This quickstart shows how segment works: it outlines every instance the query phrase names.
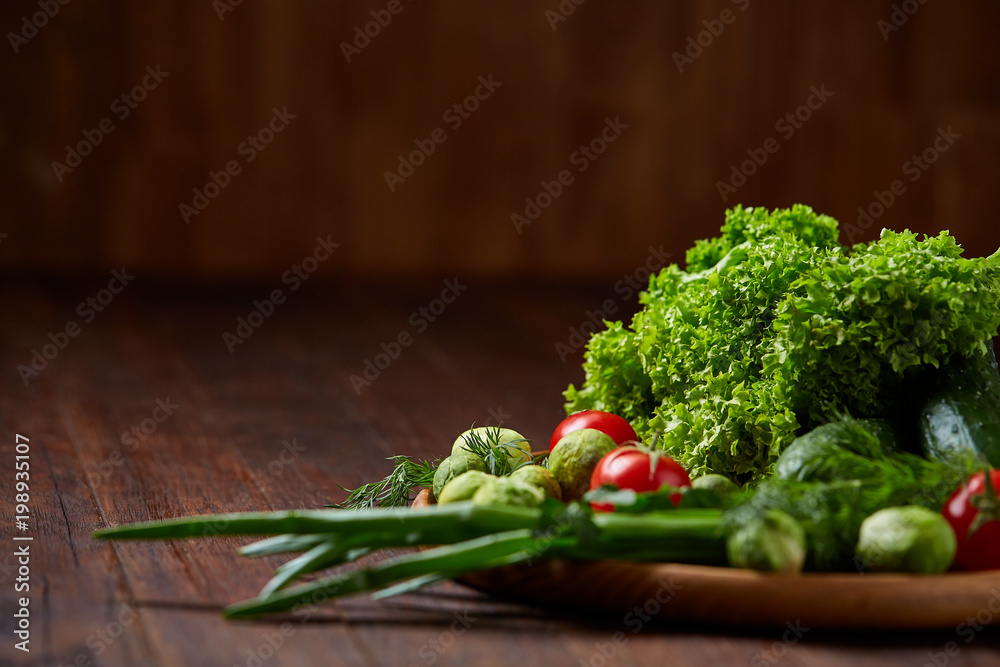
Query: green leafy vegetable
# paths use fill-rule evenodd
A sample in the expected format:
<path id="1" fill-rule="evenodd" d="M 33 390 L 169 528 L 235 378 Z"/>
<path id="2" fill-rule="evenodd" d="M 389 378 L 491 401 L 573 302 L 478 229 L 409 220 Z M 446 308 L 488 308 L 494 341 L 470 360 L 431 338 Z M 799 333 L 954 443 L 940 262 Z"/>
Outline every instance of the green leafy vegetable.
<path id="1" fill-rule="evenodd" d="M 822 425 L 799 437 L 781 453 L 774 467 L 773 476 L 779 479 L 792 479 L 800 481 L 832 481 L 838 479 L 856 479 L 871 478 L 881 474 L 886 466 L 920 465 L 920 457 L 910 454 L 901 454 L 896 450 L 895 439 L 892 428 L 882 420 L 868 419 L 864 420 L 842 419 Z"/>
<path id="2" fill-rule="evenodd" d="M 804 530 L 795 519 L 780 510 L 773 509 L 731 532 L 727 539 L 727 554 L 730 564 L 735 567 L 749 568 L 767 572 L 783 572 L 796 574 L 802 571 L 806 555 L 806 542 Z"/>
<path id="3" fill-rule="evenodd" d="M 405 455 L 397 455 L 388 458 L 396 463 L 392 472 L 383 480 L 366 484 L 353 490 L 340 487 L 350 493 L 344 502 L 330 506 L 340 509 L 371 509 L 375 507 L 403 507 L 412 504 L 411 490 L 416 487 L 432 487 L 435 473 L 440 461 L 436 460 L 432 462 L 425 461 L 415 462 Z"/>
<path id="4" fill-rule="evenodd" d="M 944 462 L 927 460 L 913 455 L 902 454 L 891 457 L 872 459 L 863 476 L 856 479 L 844 478 L 824 481 L 770 478 L 760 483 L 751 497 L 726 513 L 725 524 L 731 530 L 750 524 L 773 510 L 784 511 L 804 528 L 808 550 L 807 567 L 820 571 L 853 569 L 853 553 L 862 522 L 873 513 L 884 508 L 902 505 L 913 505 L 939 511 L 955 488 L 981 464 L 974 458 Z"/>
<path id="5" fill-rule="evenodd" d="M 572 385 L 566 390 L 567 410 L 598 409 L 622 415 L 636 426 L 640 436 L 662 429 L 660 444 L 694 476 L 716 472 L 742 482 L 760 479 L 797 434 L 847 413 L 859 417 L 880 417 L 893 409 L 900 385 L 922 367 L 939 365 L 954 355 L 985 354 L 985 341 L 996 334 L 1000 321 L 1000 252 L 988 258 L 967 259 L 948 232 L 919 241 L 913 233 L 884 231 L 879 241 L 848 249 L 838 243 L 838 222 L 801 204 L 788 209 L 736 208 L 728 211 L 719 237 L 697 242 L 687 254 L 687 271 L 672 264 L 653 277 L 629 328 L 616 321 L 590 339 L 584 363 L 585 383 L 578 389 Z"/>

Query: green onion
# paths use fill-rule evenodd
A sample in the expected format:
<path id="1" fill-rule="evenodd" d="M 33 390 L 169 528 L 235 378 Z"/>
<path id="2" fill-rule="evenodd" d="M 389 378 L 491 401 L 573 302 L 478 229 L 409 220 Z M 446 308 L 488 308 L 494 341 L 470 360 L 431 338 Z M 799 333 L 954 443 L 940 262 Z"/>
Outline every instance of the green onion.
<path id="1" fill-rule="evenodd" d="M 254 512 L 208 515 L 124 525 L 97 530 L 93 536 L 104 539 L 165 539 L 220 536 L 227 535 L 323 534 L 330 533 L 348 535 L 386 533 L 403 537 L 412 532 L 422 532 L 430 543 L 452 542 L 485 534 L 533 526 L 537 520 L 538 510 L 501 506 L 474 506 L 469 501 L 415 510 L 399 508 L 364 510 L 302 510 L 279 512 Z"/>
<path id="2" fill-rule="evenodd" d="M 244 556 L 254 557 L 284 553 L 306 551 L 326 541 L 327 537 L 322 534 L 299 535 L 291 534 L 284 534 L 258 541 L 240 548 L 239 553 Z"/>
<path id="3" fill-rule="evenodd" d="M 368 568 L 337 575 L 227 607 L 224 612 L 229 618 L 242 618 L 286 611 L 300 605 L 350 594 L 383 588 L 402 580 L 425 576 L 432 573 L 450 578 L 498 561 L 511 562 L 513 557 L 528 553 L 536 540 L 531 530 L 521 529 L 488 535 L 456 545 L 445 546 L 387 560 Z"/>
<path id="4" fill-rule="evenodd" d="M 654 511 L 641 514 L 613 513 L 593 514 L 587 504 L 549 502 L 539 508 L 479 506 L 464 502 L 415 510 L 391 508 L 219 514 L 120 526 L 97 531 L 94 536 L 106 539 L 151 539 L 238 535 L 276 535 L 241 548 L 242 555 L 256 556 L 293 552 L 304 552 L 280 566 L 258 597 L 225 609 L 227 617 L 246 617 L 278 612 L 348 594 L 382 590 L 381 596 L 396 595 L 469 572 L 552 557 L 579 559 L 617 558 L 634 560 L 724 564 L 725 542 L 722 532 L 722 510 L 701 508 Z M 376 548 L 439 545 L 425 551 L 401 555 L 366 567 L 290 587 L 301 576 L 357 559 Z"/>

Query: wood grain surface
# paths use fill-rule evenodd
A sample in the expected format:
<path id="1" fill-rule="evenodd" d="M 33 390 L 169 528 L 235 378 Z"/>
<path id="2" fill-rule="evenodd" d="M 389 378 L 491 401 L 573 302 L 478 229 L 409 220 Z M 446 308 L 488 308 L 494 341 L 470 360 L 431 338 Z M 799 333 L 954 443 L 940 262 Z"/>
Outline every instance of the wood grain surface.
<path id="1" fill-rule="evenodd" d="M 321 271 L 348 275 L 425 274 L 615 278 L 645 262 L 651 244 L 680 257 L 693 240 L 715 234 L 727 207 L 737 203 L 773 208 L 803 202 L 846 223 L 858 222 L 857 208 L 892 203 L 872 224 L 843 240 L 872 240 L 883 226 L 933 233 L 948 228 L 977 256 L 1000 247 L 994 216 L 1000 152 L 1000 4 L 978 0 L 908 2 L 918 10 L 893 18 L 895 1 L 630 0 L 626 2 L 401 0 L 402 11 L 380 30 L 371 13 L 385 13 L 390 1 L 355 2 L 195 0 L 66 2 L 30 41 L 0 58 L 0 197 L 5 203 L 6 269 L 97 270 L 112 264 L 168 275 L 258 275 L 299 261 L 318 235 L 332 234 L 344 247 Z M 384 177 L 437 128 L 447 137 L 393 191 Z M 54 166 L 106 119 L 115 127 L 71 172 L 56 178 Z M 6 0 L 0 4 L 0 26 L 13 35 L 38 11 L 38 0 Z M 296 117 L 259 152 L 245 142 L 268 128 L 275 107 Z M 607 118 L 629 126 L 592 161 L 579 152 L 603 133 Z M 131 110 L 119 102 L 147 77 L 147 66 L 170 73 Z M 546 204 L 519 234 L 510 217 L 527 211 L 526 198 Z M 207 188 L 215 196 L 187 220 L 178 209 Z M 376 35 L 350 59 L 343 51 L 363 28 Z M 959 136 L 937 156 L 932 145 L 948 127 Z M 486 99 L 474 98 L 481 76 L 500 83 Z M 459 127 L 444 114 L 473 96 Z M 543 182 L 555 193 L 561 170 L 574 179 L 549 203 Z M 928 149 L 933 160 L 926 170 L 905 164 Z M 723 201 L 718 182 L 738 183 Z M 241 169 L 231 179 L 224 174 L 229 160 Z M 763 152 L 767 139 L 776 141 L 776 153 Z M 896 179 L 906 192 L 890 192 Z"/>
<path id="2" fill-rule="evenodd" d="M 96 542 L 89 534 L 104 525 L 208 512 L 316 507 L 345 497 L 339 485 L 351 487 L 385 475 L 390 454 L 439 457 L 462 429 L 500 418 L 542 443 L 561 414 L 561 389 L 581 377 L 579 352 L 562 361 L 554 348 L 611 292 L 611 285 L 468 283 L 468 289 L 419 335 L 408 322 L 409 316 L 441 293 L 442 281 L 387 285 L 315 281 L 293 294 L 230 354 L 222 337 L 275 286 L 266 283 L 215 287 L 136 280 L 88 324 L 76 315 L 76 305 L 106 284 L 106 277 L 68 281 L 6 281 L 0 288 L 0 498 L 12 502 L 15 433 L 31 438 L 31 490 L 29 531 L 15 531 L 9 510 L 0 527 L 0 665 L 202 666 L 421 665 L 819 665 L 831 667 L 885 665 L 921 667 L 940 654 L 952 665 L 990 665 L 1000 660 L 998 631 L 973 625 L 922 632 L 867 631 L 831 632 L 788 617 L 786 629 L 749 629 L 706 620 L 643 618 L 643 611 L 595 613 L 581 609 L 555 610 L 503 600 L 453 582 L 378 603 L 360 595 L 283 619 L 229 623 L 220 617 L 221 606 L 255 594 L 282 559 L 247 560 L 235 554 L 245 539 L 217 538 L 170 542 Z M 31 653 L 14 649 L 15 534 L 33 536 L 30 567 Z M 372 384 L 355 392 L 349 379 L 403 330 L 414 338 Z M 72 319 L 82 329 L 26 386 L 17 370 Z"/>

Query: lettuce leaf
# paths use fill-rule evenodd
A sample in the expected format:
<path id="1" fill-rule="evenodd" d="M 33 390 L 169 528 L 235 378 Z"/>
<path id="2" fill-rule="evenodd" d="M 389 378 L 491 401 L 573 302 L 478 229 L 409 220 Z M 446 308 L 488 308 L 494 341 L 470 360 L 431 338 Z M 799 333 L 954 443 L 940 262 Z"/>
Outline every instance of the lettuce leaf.
<path id="1" fill-rule="evenodd" d="M 985 342 L 1000 328 L 1000 252 L 988 258 L 967 259 L 948 232 L 920 240 L 913 233 L 884 230 L 879 241 L 847 248 L 838 243 L 838 222 L 801 204 L 788 209 L 736 208 L 728 211 L 719 237 L 698 242 L 688 251 L 686 271 L 673 264 L 652 277 L 630 326 L 615 321 L 590 338 L 584 362 L 585 381 L 579 390 L 572 385 L 566 390 L 567 410 L 603 409 L 626 417 L 642 436 L 661 431 L 659 444 L 694 474 L 719 473 L 743 482 L 763 477 L 786 445 L 799 433 L 846 413 L 861 417 L 883 416 L 900 397 L 906 378 L 923 366 L 944 363 L 952 354 L 985 354 Z"/>

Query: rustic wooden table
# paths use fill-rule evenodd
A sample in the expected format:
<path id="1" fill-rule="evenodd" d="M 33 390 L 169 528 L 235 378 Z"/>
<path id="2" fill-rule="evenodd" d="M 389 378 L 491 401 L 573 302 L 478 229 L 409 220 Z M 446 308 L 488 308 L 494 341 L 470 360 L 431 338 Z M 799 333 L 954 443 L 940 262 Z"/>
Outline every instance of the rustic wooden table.
<path id="1" fill-rule="evenodd" d="M 571 335 L 610 299 L 619 316 L 635 309 L 608 285 L 498 285 L 461 280 L 459 288 L 442 280 L 382 286 L 312 281 L 295 291 L 280 283 L 215 287 L 155 283 L 139 278 L 120 294 L 100 292 L 107 280 L 48 282 L 7 280 L 0 289 L 2 346 L 0 476 L 4 508 L 0 562 L 0 665 L 221 665 L 591 665 L 738 664 L 763 665 L 991 665 L 1000 663 L 996 630 L 847 634 L 811 629 L 756 630 L 695 625 L 675 626 L 536 608 L 496 599 L 454 583 L 380 602 L 357 596 L 278 622 L 226 622 L 218 614 L 222 605 L 254 595 L 280 559 L 246 560 L 235 553 L 247 539 L 106 543 L 91 539 L 93 529 L 125 522 L 224 511 L 317 507 L 345 497 L 338 485 L 353 486 L 385 475 L 388 455 L 402 453 L 427 458 L 445 453 L 457 433 L 470 425 L 503 421 L 543 444 L 561 413 L 561 389 L 581 379 L 581 352 Z M 30 469 L 27 530 L 15 524 L 15 464 L 18 451 L 27 452 Z M 23 610 L 27 609 L 28 653 L 16 648 Z M 275 288 L 284 290 L 281 303 L 263 304 Z"/>

